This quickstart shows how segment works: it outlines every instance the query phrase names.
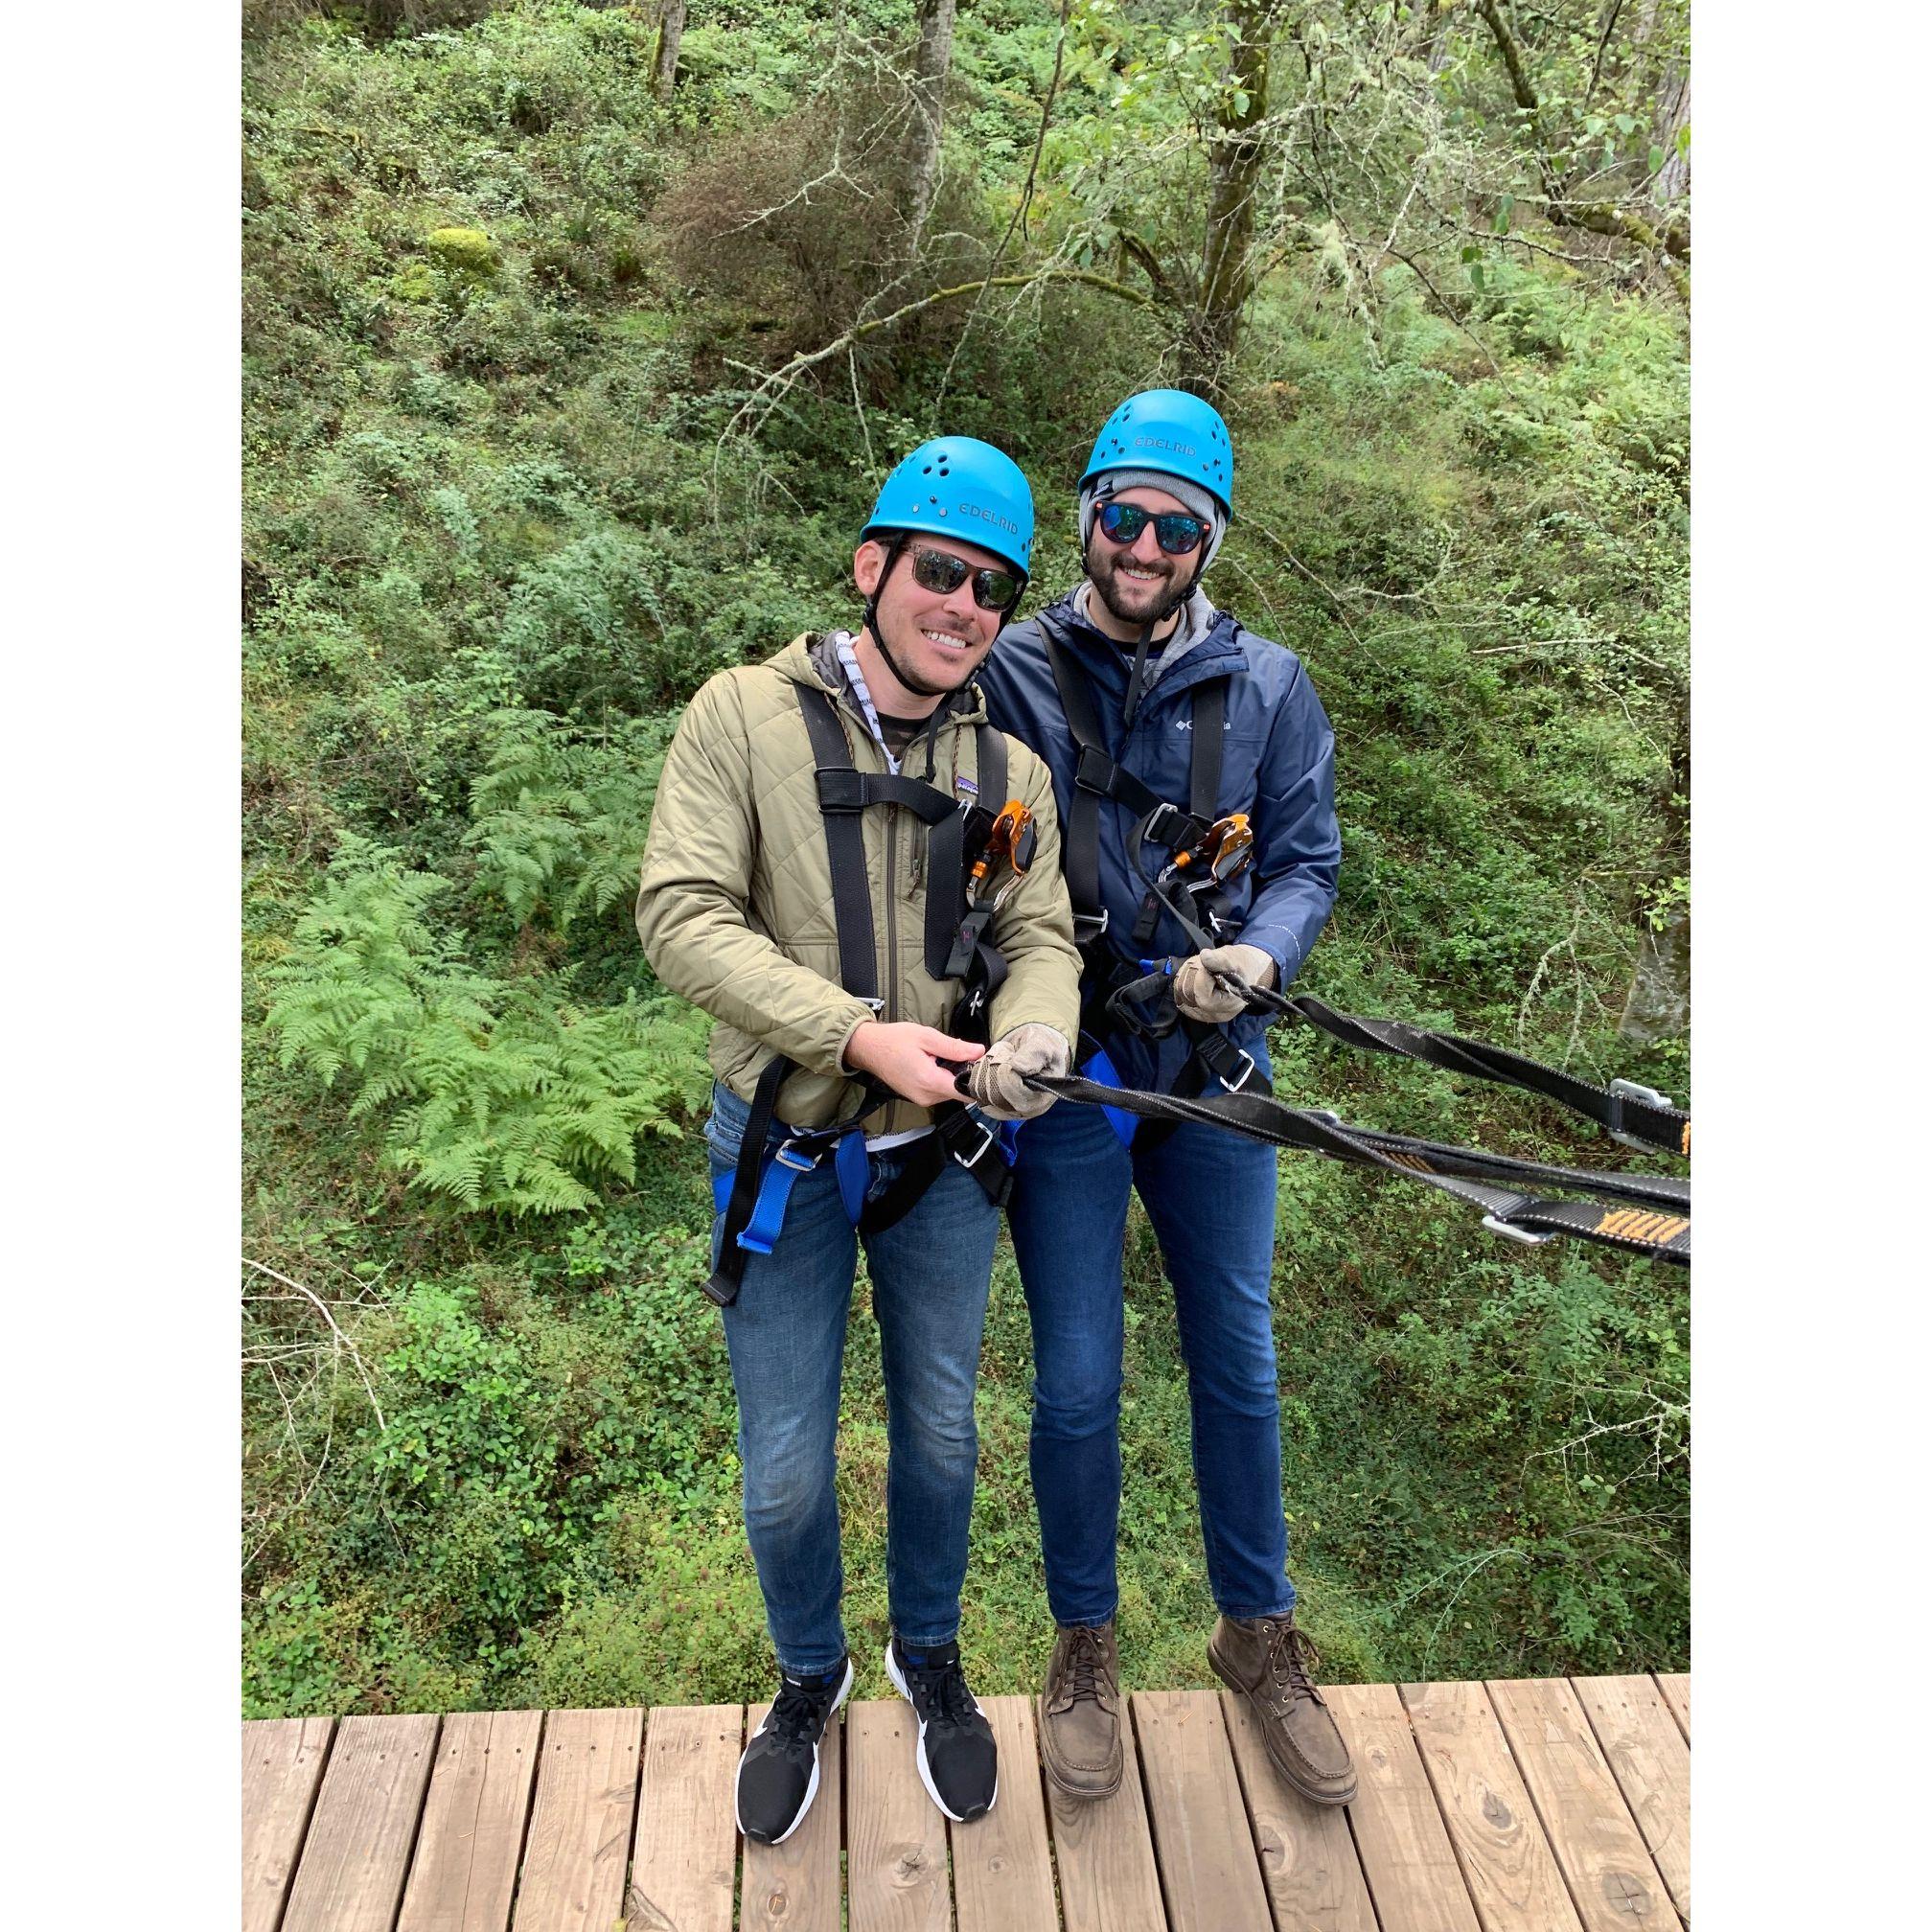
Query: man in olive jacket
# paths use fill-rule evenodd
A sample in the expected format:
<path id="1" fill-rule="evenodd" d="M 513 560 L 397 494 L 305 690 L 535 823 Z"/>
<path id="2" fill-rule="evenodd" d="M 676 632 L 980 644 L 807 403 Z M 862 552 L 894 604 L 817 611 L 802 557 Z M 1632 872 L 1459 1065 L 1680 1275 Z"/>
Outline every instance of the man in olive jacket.
<path id="1" fill-rule="evenodd" d="M 1077 1026 L 1079 972 L 1048 771 L 1026 748 L 992 731 L 972 678 L 1023 592 L 1032 536 L 1031 492 L 1011 459 L 975 439 L 942 438 L 918 449 L 887 479 L 854 559 L 865 617 L 856 631 L 800 636 L 768 662 L 719 673 L 693 699 L 667 756 L 646 850 L 636 923 L 658 978 L 713 1015 L 714 1104 L 707 1134 L 722 1216 L 742 1166 L 763 1174 L 752 1222 L 729 1228 L 737 1292 L 723 1313 L 739 1410 L 747 1525 L 780 1669 L 779 1695 L 740 1762 L 739 1828 L 764 1843 L 789 1836 L 816 1794 L 818 1739 L 854 1681 L 843 1630 L 835 1455 L 843 1341 L 859 1240 L 866 1251 L 879 1326 L 888 1421 L 886 1673 L 919 1716 L 916 1766 L 931 1796 L 954 1820 L 980 1815 L 998 1795 L 995 1740 L 965 1682 L 956 1641 L 977 1449 L 973 1397 L 999 1210 L 985 1178 L 1003 1169 L 988 1130 L 933 1138 L 961 1125 L 955 1070 L 970 1061 L 969 1096 L 994 1120 L 1026 1118 L 1049 1103 L 1024 1076 L 1065 1073 Z M 987 945 L 1004 969 L 979 976 L 983 1011 L 936 967 L 967 904 L 982 909 Z M 959 833 L 1009 800 L 1025 807 L 1038 842 L 994 851 L 974 875 Z M 933 1178 L 889 1226 L 873 1226 L 888 1195 L 895 1208 L 928 1171 Z M 743 1144 L 761 1109 L 776 1122 L 749 1155 Z M 790 1066 L 772 1098 L 766 1072 L 777 1055 Z M 828 791 L 827 763 L 850 766 Z"/>

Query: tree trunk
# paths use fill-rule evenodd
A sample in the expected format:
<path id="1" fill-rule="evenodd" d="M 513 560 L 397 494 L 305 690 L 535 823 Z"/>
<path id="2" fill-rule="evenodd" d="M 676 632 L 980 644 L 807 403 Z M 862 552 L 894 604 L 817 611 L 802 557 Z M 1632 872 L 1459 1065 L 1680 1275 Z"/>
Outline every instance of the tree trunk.
<path id="1" fill-rule="evenodd" d="M 918 36 L 911 81 L 912 110 L 906 155 L 907 186 L 903 212 L 909 254 L 915 253 L 936 192 L 945 88 L 949 73 L 957 0 L 917 0 Z"/>
<path id="2" fill-rule="evenodd" d="M 1226 16 L 1238 36 L 1230 60 L 1228 88 L 1217 111 L 1217 130 L 1211 146 L 1209 201 L 1197 329 L 1197 381 L 1208 389 L 1218 386 L 1236 345 L 1243 312 L 1254 287 L 1252 253 L 1254 225 L 1254 197 L 1266 153 L 1266 138 L 1253 131 L 1266 118 L 1269 71 L 1269 35 L 1274 14 L 1272 0 L 1228 0 Z"/>
<path id="3" fill-rule="evenodd" d="M 656 98 L 667 104 L 672 96 L 683 31 L 686 23 L 687 0 L 665 0 L 660 15 L 655 64 L 656 73 L 655 83 Z"/>
<path id="4" fill-rule="evenodd" d="M 1653 196 L 1659 207 L 1667 207 L 1690 192 L 1690 165 L 1688 151 L 1680 151 L 1678 144 L 1681 132 L 1690 122 L 1690 81 L 1687 75 L 1678 85 L 1668 84 L 1660 103 L 1658 141 L 1667 154 L 1653 186 Z"/>

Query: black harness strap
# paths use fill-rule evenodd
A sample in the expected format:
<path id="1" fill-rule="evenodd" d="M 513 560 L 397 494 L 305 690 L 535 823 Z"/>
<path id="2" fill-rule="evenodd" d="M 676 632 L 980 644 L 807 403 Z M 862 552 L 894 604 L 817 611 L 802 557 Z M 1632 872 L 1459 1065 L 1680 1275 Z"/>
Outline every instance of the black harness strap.
<path id="1" fill-rule="evenodd" d="M 866 777 L 855 768 L 847 741 L 829 696 L 821 691 L 799 686 L 800 704 L 816 766 L 816 783 L 828 849 L 841 980 L 844 989 L 877 1007 L 880 996 L 876 967 L 874 930 L 864 853 L 862 811 L 867 801 Z"/>

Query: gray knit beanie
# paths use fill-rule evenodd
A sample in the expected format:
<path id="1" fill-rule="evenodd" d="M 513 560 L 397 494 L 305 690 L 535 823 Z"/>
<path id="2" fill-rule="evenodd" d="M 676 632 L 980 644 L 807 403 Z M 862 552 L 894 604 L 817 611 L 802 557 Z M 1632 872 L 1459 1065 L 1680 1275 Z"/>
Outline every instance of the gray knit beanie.
<path id="1" fill-rule="evenodd" d="M 1197 575 L 1196 581 L 1211 564 L 1228 529 L 1227 514 L 1207 490 L 1194 482 L 1162 472 L 1129 467 L 1105 471 L 1082 487 L 1079 498 L 1079 524 L 1081 554 L 1085 557 L 1100 504 L 1120 492 L 1138 487 L 1149 487 L 1164 492 L 1210 528 Z"/>

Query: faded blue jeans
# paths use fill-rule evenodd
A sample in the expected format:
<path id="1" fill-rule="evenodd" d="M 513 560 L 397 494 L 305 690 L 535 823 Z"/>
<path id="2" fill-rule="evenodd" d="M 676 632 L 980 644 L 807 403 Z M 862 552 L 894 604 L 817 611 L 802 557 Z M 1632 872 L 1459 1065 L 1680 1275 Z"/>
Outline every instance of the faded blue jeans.
<path id="1" fill-rule="evenodd" d="M 1208 1125 L 1184 1124 L 1158 1146 L 1124 1148 L 1099 1109 L 1062 1102 L 1022 1132 L 1008 1221 L 1032 1321 L 1035 1374 L 1030 1450 L 1049 1606 L 1060 1625 L 1102 1623 L 1117 1606 L 1116 1556 L 1121 1481 L 1118 1431 L 1124 1333 L 1122 1254 L 1130 1186 L 1138 1189 L 1158 1235 L 1173 1294 L 1191 1406 L 1193 1461 L 1209 1587 L 1221 1613 L 1241 1618 L 1285 1615 L 1297 1596 L 1286 1573 L 1286 1526 L 1282 1507 L 1278 1381 L 1270 1305 L 1276 1190 L 1276 1150 Z"/>
<path id="2" fill-rule="evenodd" d="M 796 1181 L 772 1254 L 748 1254 L 738 1300 L 722 1313 L 739 1408 L 746 1523 L 779 1664 L 794 1675 L 827 1671 L 846 1654 L 840 1606 L 843 1580 L 834 1467 L 843 1348 L 860 1238 L 847 1219 L 830 1159 Z M 948 1161 L 924 1197 L 893 1227 L 864 1238 L 882 1352 L 888 1431 L 886 1584 L 891 1624 L 909 1649 L 936 1647 L 956 1637 L 978 1450 L 974 1396 L 999 1215 L 971 1173 Z M 726 1090 L 715 1087 L 707 1136 L 714 1177 L 734 1168 L 750 1109 Z M 873 1157 L 870 1190 L 875 1196 L 900 1173 L 908 1147 Z"/>

